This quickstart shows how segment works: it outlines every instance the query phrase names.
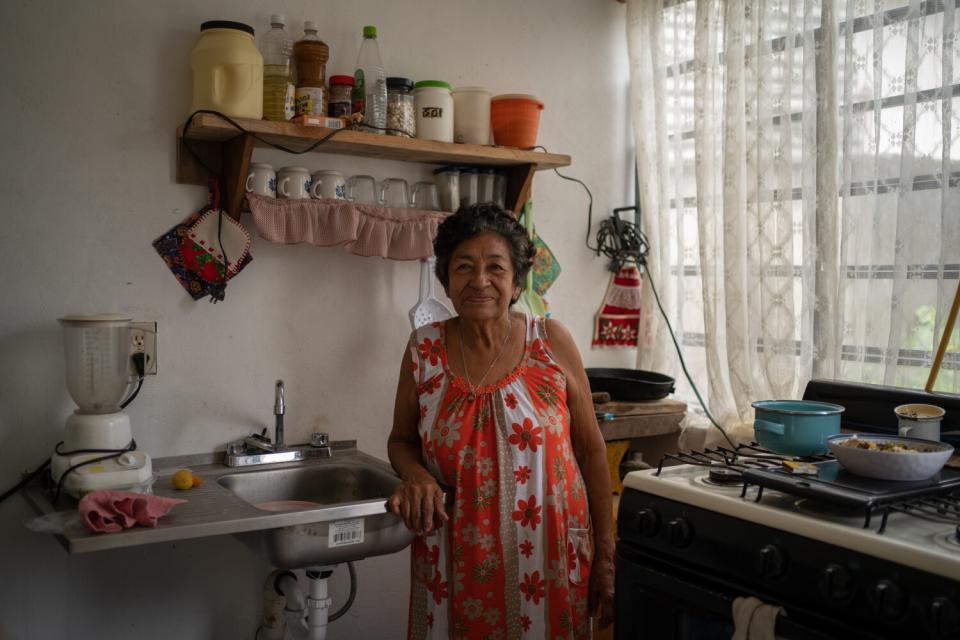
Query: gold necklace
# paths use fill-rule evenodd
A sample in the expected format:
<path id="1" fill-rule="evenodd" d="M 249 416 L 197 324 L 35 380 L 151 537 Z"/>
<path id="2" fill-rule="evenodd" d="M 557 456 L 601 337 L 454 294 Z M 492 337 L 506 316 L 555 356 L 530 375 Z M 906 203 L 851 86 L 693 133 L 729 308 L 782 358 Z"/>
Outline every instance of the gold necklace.
<path id="1" fill-rule="evenodd" d="M 503 342 L 497 354 L 477 384 L 475 385 L 470 381 L 465 354 L 462 329 L 462 326 L 458 326 L 458 334 L 465 381 L 466 381 L 471 393 L 471 398 L 477 394 L 478 390 L 487 376 L 503 353 L 508 342 L 512 334 L 512 316 L 508 321 L 510 325 Z"/>

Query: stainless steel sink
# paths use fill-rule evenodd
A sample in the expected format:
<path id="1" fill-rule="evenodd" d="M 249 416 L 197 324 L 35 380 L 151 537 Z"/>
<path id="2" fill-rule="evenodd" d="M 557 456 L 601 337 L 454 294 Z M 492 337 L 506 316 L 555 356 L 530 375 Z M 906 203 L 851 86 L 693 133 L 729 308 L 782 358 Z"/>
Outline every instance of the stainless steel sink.
<path id="1" fill-rule="evenodd" d="M 261 468 L 220 476 L 217 482 L 250 505 L 265 512 L 298 512 L 312 515 L 310 523 L 234 534 L 238 539 L 278 568 L 292 569 L 354 561 L 370 556 L 392 553 L 404 549 L 413 539 L 413 535 L 398 518 L 386 510 L 386 500 L 400 481 L 385 464 L 359 463 L 350 459 L 339 461 L 335 458 L 300 466 L 271 469 Z"/>

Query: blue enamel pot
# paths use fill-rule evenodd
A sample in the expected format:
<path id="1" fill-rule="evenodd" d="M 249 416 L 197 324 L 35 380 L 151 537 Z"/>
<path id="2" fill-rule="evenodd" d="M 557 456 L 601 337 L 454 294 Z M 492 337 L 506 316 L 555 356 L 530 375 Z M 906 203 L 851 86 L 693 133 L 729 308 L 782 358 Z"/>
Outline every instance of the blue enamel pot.
<path id="1" fill-rule="evenodd" d="M 828 451 L 827 438 L 841 433 L 841 413 L 846 409 L 839 405 L 812 401 L 780 400 L 767 400 L 752 403 L 755 413 L 755 436 L 760 445 L 776 453 L 795 456 L 805 456 L 825 453 Z"/>

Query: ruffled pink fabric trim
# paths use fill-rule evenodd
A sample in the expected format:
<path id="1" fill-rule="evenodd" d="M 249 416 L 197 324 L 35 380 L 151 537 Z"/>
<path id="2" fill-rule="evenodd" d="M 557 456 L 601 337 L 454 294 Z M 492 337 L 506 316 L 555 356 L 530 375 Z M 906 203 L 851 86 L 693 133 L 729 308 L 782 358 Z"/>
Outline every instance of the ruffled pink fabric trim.
<path id="1" fill-rule="evenodd" d="M 354 204 L 344 200 L 330 199 L 292 200 L 270 198 L 253 194 L 247 195 L 255 226 L 260 236 L 269 241 L 290 244 L 306 243 L 322 246 L 344 245 L 347 250 L 359 256 L 377 256 L 397 260 L 413 260 L 431 256 L 433 252 L 432 243 L 440 223 L 450 213 L 412 209 L 400 209 Z"/>

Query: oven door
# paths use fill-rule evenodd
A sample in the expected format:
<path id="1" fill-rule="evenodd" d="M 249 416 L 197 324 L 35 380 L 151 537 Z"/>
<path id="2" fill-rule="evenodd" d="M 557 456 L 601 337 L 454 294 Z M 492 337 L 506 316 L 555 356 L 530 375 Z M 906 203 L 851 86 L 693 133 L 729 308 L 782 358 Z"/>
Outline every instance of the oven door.
<path id="1" fill-rule="evenodd" d="M 621 543 L 618 547 L 616 561 L 616 611 L 615 636 L 617 640 L 652 638 L 659 640 L 730 640 L 734 633 L 732 606 L 735 599 L 741 596 L 754 596 L 766 601 L 763 595 L 740 588 L 726 580 L 657 560 L 638 549 Z M 785 640 L 876 639 L 881 636 L 864 635 L 862 630 L 849 627 L 837 621 L 785 605 L 787 615 L 778 616 L 774 635 Z"/>

